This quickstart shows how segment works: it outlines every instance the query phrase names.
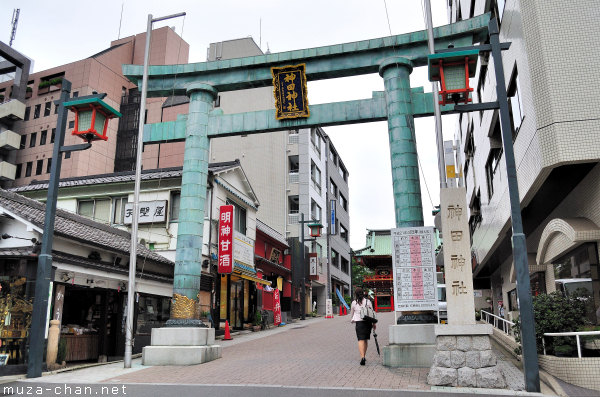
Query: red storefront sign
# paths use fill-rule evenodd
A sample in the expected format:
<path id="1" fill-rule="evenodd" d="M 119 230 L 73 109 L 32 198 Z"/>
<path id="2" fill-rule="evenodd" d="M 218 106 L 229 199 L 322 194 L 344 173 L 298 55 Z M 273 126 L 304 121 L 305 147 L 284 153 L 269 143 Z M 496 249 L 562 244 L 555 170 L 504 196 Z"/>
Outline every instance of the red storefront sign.
<path id="1" fill-rule="evenodd" d="M 224 205 L 220 207 L 219 224 L 219 228 L 218 267 L 218 273 L 225 274 L 232 273 L 233 269 L 233 216 L 234 218 L 233 209 L 233 205 Z"/>
<path id="2" fill-rule="evenodd" d="M 273 294 L 273 298 L 274 304 L 273 308 L 274 320 L 274 325 L 277 326 L 281 323 L 281 312 L 280 297 L 280 293 L 278 289 L 274 289 Z"/>

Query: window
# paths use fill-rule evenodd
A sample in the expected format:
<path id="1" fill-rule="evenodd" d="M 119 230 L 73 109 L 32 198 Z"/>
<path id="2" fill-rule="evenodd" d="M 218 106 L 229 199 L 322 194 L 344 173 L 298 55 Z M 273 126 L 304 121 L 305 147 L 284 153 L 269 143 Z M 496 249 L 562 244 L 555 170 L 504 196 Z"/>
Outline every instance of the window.
<path id="1" fill-rule="evenodd" d="M 22 168 L 22 164 L 17 164 L 16 166 L 15 179 L 17 179 L 21 177 Z"/>
<path id="2" fill-rule="evenodd" d="M 97 199 L 79 200 L 78 205 L 77 212 L 78 214 L 96 221 L 108 223 L 110 219 L 111 199 L 107 198 L 103 198 L 101 199 Z"/>
<path id="3" fill-rule="evenodd" d="M 331 264 L 337 268 L 339 268 L 339 253 L 332 249 L 331 252 Z"/>
<path id="4" fill-rule="evenodd" d="M 180 201 L 180 191 L 176 191 L 171 193 L 170 208 L 170 222 L 177 221 L 178 221 L 179 217 Z"/>
<path id="5" fill-rule="evenodd" d="M 337 155 L 333 149 L 331 149 L 329 154 L 330 160 L 334 165 L 337 165 Z"/>
<path id="6" fill-rule="evenodd" d="M 75 122 L 76 121 L 73 120 L 69 121 L 68 127 L 69 129 L 73 129 L 75 126 Z"/>
<path id="7" fill-rule="evenodd" d="M 36 171 L 35 175 L 40 175 L 42 174 L 43 166 L 43 160 L 37 160 L 36 165 Z"/>
<path id="8" fill-rule="evenodd" d="M 24 117 L 24 121 L 28 121 L 30 117 L 31 107 L 27 106 L 29 107 L 26 107 Z"/>
<path id="9" fill-rule="evenodd" d="M 336 184 L 332 181 L 334 180 L 330 180 L 330 191 L 331 195 L 332 195 L 337 198 L 337 192 L 338 190 Z"/>
<path id="10" fill-rule="evenodd" d="M 348 204 L 346 199 L 340 192 L 339 201 L 339 202 L 342 208 L 347 212 L 348 210 Z"/>
<path id="11" fill-rule="evenodd" d="M 78 91 L 74 91 L 72 95 L 72 98 L 77 98 L 79 94 L 79 93 Z"/>
<path id="12" fill-rule="evenodd" d="M 491 201 L 494 192 L 493 181 L 497 171 L 498 167 L 502 154 L 502 149 L 498 148 L 494 148 L 490 150 L 489 156 L 485 166 L 486 172 L 487 183 L 488 189 L 488 196 Z"/>
<path id="13" fill-rule="evenodd" d="M 311 129 L 311 141 L 316 152 L 321 153 L 321 139 L 320 135 L 317 131 L 317 129 Z"/>
<path id="14" fill-rule="evenodd" d="M 513 144 L 520 129 L 524 117 L 523 112 L 521 92 L 520 85 L 517 68 L 515 66 L 512 78 L 507 93 L 509 97 L 508 99 L 509 101 L 511 118 L 512 136 Z"/>
<path id="15" fill-rule="evenodd" d="M 120 225 L 124 224 L 125 210 L 126 203 L 128 202 L 128 197 L 117 197 L 113 199 L 113 206 L 112 223 Z"/>
<path id="16" fill-rule="evenodd" d="M 26 165 L 25 177 L 30 177 L 32 173 L 32 162 L 27 162 Z"/>
<path id="17" fill-rule="evenodd" d="M 50 143 L 54 143 L 55 139 L 55 136 L 56 128 L 52 128 L 51 133 Z"/>
<path id="18" fill-rule="evenodd" d="M 312 160 L 311 161 L 311 176 L 312 182 L 314 183 L 314 187 L 320 194 L 321 190 L 321 172 L 320 170 Z"/>
<path id="19" fill-rule="evenodd" d="M 48 158 L 47 162 L 46 173 L 50 173 L 51 172 L 52 158 Z"/>
<path id="20" fill-rule="evenodd" d="M 314 201 L 316 200 L 311 199 L 311 216 L 312 220 L 316 220 L 320 221 L 321 219 L 321 207 Z"/>
<path id="21" fill-rule="evenodd" d="M 46 144 L 47 136 L 47 130 L 43 130 L 42 132 L 41 130 L 40 142 L 40 146 Z"/>
<path id="22" fill-rule="evenodd" d="M 478 100 L 479 103 L 483 103 L 482 91 L 485 89 L 485 85 L 486 81 L 488 67 L 487 64 L 483 65 L 483 63 L 480 70 L 478 86 L 477 90 Z M 483 111 L 479 111 L 480 117 L 480 124 L 483 119 Z"/>
<path id="23" fill-rule="evenodd" d="M 339 234 L 342 239 L 347 242 L 348 242 L 348 234 L 347 230 L 344 226 L 340 224 L 339 227 Z"/>
<path id="24" fill-rule="evenodd" d="M 58 114 L 59 109 L 59 105 L 57 103 L 55 106 L 54 114 Z"/>
<path id="25" fill-rule="evenodd" d="M 341 269 L 344 273 L 349 274 L 349 261 L 343 257 L 341 257 Z"/>
<path id="26" fill-rule="evenodd" d="M 338 170 L 340 175 L 343 179 L 343 180 L 347 182 L 347 172 L 341 163 L 342 162 L 340 162 Z"/>
<path id="27" fill-rule="evenodd" d="M 46 102 L 45 104 L 44 113 L 44 117 L 49 116 L 51 113 L 51 107 L 52 103 L 50 102 Z"/>
<path id="28" fill-rule="evenodd" d="M 27 135 L 21 135 L 20 145 L 20 149 L 24 149 L 26 147 L 26 143 Z"/>
<path id="29" fill-rule="evenodd" d="M 32 133 L 30 138 L 30 142 L 29 147 L 34 147 L 36 146 L 37 134 L 38 133 Z"/>
<path id="30" fill-rule="evenodd" d="M 518 311 L 519 309 L 518 301 L 517 292 L 516 288 L 508 292 L 508 310 L 511 311 Z"/>
<path id="31" fill-rule="evenodd" d="M 34 108 L 34 119 L 36 119 L 40 117 L 41 104 L 36 104 Z"/>
<path id="32" fill-rule="evenodd" d="M 246 234 L 246 209 L 240 206 L 231 200 L 227 199 L 225 204 L 234 206 L 234 230 L 238 231 L 239 233 Z"/>

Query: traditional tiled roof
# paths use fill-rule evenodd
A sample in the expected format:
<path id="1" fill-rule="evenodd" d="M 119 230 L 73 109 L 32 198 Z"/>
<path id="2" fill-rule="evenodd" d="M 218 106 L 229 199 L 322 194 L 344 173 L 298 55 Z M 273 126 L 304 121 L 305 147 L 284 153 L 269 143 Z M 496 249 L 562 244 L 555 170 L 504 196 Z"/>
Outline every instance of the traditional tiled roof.
<path id="1" fill-rule="evenodd" d="M 135 171 L 120 172 L 87 176 L 60 179 L 59 187 L 68 187 L 92 185 L 135 181 Z M 182 167 L 167 168 L 142 171 L 141 178 L 142 181 L 155 180 L 171 178 L 177 178 L 182 176 Z M 29 185 L 12 188 L 8 191 L 20 193 L 21 192 L 44 190 L 48 189 L 48 181 L 41 181 L 37 182 L 33 182 Z M 229 161 L 231 162 L 214 163 L 210 163 L 208 168 L 209 172 L 217 173 L 240 166 L 239 161 Z"/>
<path id="2" fill-rule="evenodd" d="M 355 251 L 355 256 L 391 256 L 392 254 L 391 240 L 390 229 L 386 230 L 368 230 L 366 241 L 367 246 L 364 248 Z"/>
<path id="3" fill-rule="evenodd" d="M 129 232 L 96 222 L 79 215 L 77 215 L 57 208 L 55 222 L 55 235 L 121 254 L 130 254 L 131 236 Z M 46 205 L 38 201 L 30 199 L 15 193 L 0 189 L 0 207 L 21 217 L 39 228 L 43 230 Z M 149 260 L 164 264 L 175 265 L 172 261 L 150 250 L 139 243 L 137 247 L 138 258 Z"/>
<path id="4" fill-rule="evenodd" d="M 280 243 L 287 248 L 289 247 L 288 243 L 282 235 L 258 219 L 256 219 L 256 223 L 257 229 L 258 230 L 275 240 Z"/>
<path id="5" fill-rule="evenodd" d="M 135 171 L 128 171 L 126 172 L 121 172 L 88 176 L 61 179 L 59 183 L 59 187 L 67 187 L 82 186 L 108 183 L 129 182 L 135 180 Z M 169 168 L 143 171 L 141 177 L 141 181 L 161 179 L 181 177 L 182 173 L 182 167 Z M 39 182 L 33 182 L 29 185 L 8 189 L 13 192 L 21 192 L 41 190 L 46 190 L 48 187 L 48 181 L 43 181 Z"/>

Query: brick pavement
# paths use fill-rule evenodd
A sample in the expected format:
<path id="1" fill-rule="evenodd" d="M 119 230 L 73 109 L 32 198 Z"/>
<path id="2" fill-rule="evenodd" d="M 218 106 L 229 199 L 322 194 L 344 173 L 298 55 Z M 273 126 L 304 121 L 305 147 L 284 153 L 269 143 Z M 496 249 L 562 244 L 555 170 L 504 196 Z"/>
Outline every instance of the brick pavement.
<path id="1" fill-rule="evenodd" d="M 106 380 L 110 382 L 196 384 L 238 384 L 360 388 L 431 390 L 426 383 L 428 368 L 387 368 L 382 365 L 382 357 L 378 356 L 372 338 L 367 353 L 367 366 L 359 366 L 359 356 L 354 327 L 349 321 L 349 316 L 337 317 L 333 319 L 311 319 L 304 321 L 297 321 L 285 327 L 285 332 L 275 332 L 266 337 L 228 346 L 227 341 L 218 341 L 223 347 L 223 355 L 221 359 L 195 366 L 179 367 L 152 367 Z M 388 326 L 392 324 L 394 317 L 393 313 L 380 313 L 378 340 L 381 347 L 388 345 Z"/>

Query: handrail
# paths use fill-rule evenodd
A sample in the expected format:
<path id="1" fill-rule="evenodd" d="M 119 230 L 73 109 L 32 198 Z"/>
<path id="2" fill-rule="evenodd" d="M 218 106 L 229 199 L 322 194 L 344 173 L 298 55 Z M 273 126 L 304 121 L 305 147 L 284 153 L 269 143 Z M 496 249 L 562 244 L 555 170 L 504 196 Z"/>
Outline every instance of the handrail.
<path id="1" fill-rule="evenodd" d="M 511 327 L 515 325 L 515 323 L 511 321 L 498 316 L 481 309 L 482 318 L 484 314 L 486 317 L 485 321 L 490 324 L 489 317 L 493 317 L 493 325 L 494 327 L 502 330 L 505 334 L 510 335 L 511 335 Z M 498 325 L 499 321 L 500 321 L 502 325 L 502 329 Z"/>
<path id="2" fill-rule="evenodd" d="M 544 338 L 546 336 L 575 336 L 577 345 L 578 354 L 578 358 L 581 359 L 582 357 L 581 350 L 581 346 L 579 337 L 582 336 L 596 335 L 600 336 L 600 331 L 579 331 L 575 332 L 543 333 L 542 342 L 544 355 L 546 355 L 545 341 Z"/>

